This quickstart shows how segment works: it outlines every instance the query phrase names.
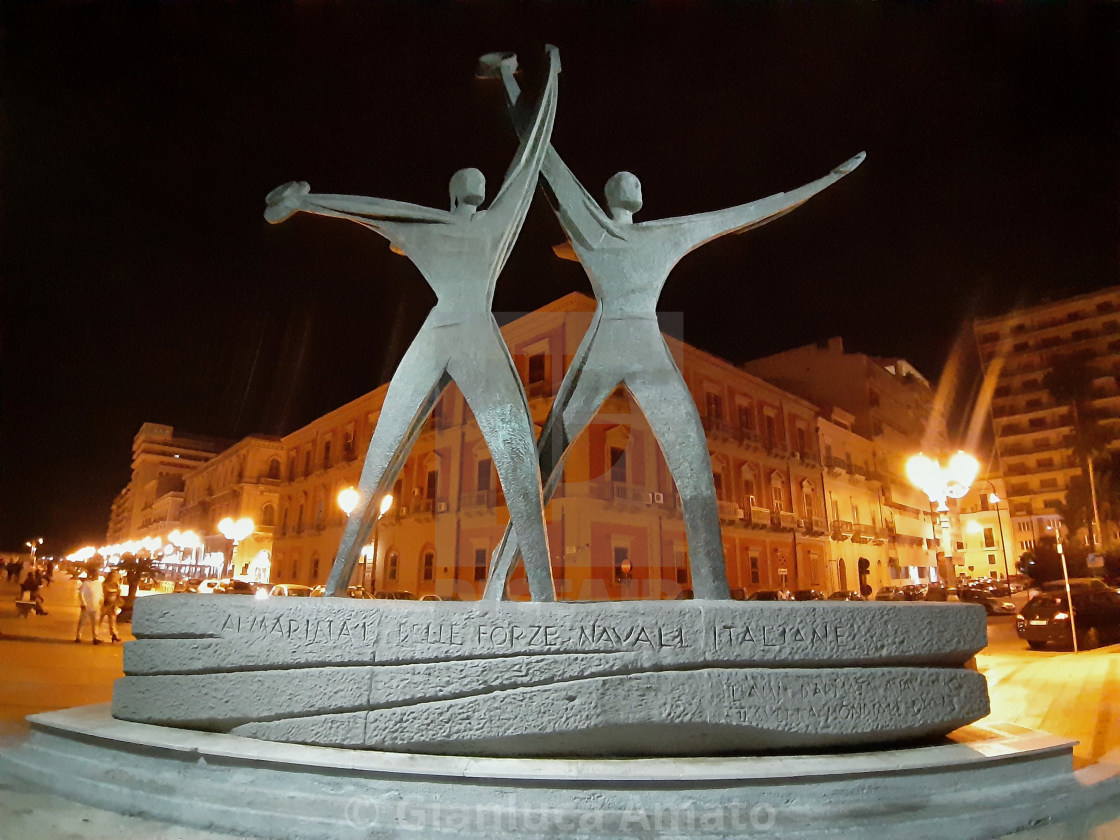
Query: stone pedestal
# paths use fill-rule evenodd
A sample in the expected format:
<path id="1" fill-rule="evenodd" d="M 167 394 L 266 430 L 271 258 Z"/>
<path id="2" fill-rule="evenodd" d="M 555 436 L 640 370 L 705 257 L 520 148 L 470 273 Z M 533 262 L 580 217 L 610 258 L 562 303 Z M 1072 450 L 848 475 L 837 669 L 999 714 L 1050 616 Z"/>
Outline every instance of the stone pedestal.
<path id="1" fill-rule="evenodd" d="M 971 604 L 664 602 L 594 603 L 422 603 L 184 595 L 139 601 L 132 628 L 138 640 L 125 646 L 125 677 L 115 685 L 113 715 L 126 720 L 306 744 L 435 754 L 493 756 L 703 756 L 830 748 L 935 738 L 988 714 L 986 683 L 964 664 L 987 642 L 984 610 Z"/>
<path id="2" fill-rule="evenodd" d="M 1085 780 L 1072 773 L 1072 742 L 1014 727 L 964 729 L 938 745 L 822 755 L 663 759 L 526 759 L 437 756 L 305 746 L 119 721 L 102 705 L 32 716 L 32 736 L 22 748 L 0 755 L 0 769 L 52 792 L 93 805 L 189 826 L 275 840 L 367 840 L 372 837 L 471 840 L 654 840 L 715 838 L 805 840 L 845 836 L 867 840 L 987 840 L 1073 813 L 1120 791 L 1115 779 Z"/>

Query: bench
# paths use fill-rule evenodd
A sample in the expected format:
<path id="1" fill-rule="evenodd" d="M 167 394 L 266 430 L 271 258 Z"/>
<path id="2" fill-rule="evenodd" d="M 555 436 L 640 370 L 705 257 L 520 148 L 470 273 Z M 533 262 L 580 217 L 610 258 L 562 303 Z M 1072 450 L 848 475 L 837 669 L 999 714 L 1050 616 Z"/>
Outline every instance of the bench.
<path id="1" fill-rule="evenodd" d="M 15 605 L 19 616 L 25 618 L 33 611 L 36 611 L 38 606 L 37 602 L 25 600 L 15 600 Z"/>

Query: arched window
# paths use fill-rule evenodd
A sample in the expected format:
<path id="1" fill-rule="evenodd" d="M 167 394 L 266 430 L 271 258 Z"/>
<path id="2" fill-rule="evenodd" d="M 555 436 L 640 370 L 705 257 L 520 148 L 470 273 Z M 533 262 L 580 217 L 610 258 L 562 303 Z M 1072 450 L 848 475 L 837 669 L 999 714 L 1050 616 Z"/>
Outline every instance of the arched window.
<path id="1" fill-rule="evenodd" d="M 425 581 L 432 581 L 434 578 L 434 571 L 435 555 L 434 551 L 426 550 L 422 556 L 422 579 Z"/>
<path id="2" fill-rule="evenodd" d="M 275 508 L 273 504 L 269 503 L 263 506 L 261 512 L 261 523 L 263 526 L 270 527 L 275 524 Z"/>
<path id="3" fill-rule="evenodd" d="M 776 470 L 771 473 L 770 485 L 771 483 L 772 510 L 782 512 L 786 510 L 785 504 L 786 504 L 784 480 L 780 472 Z"/>
<path id="4" fill-rule="evenodd" d="M 269 479 L 279 480 L 281 477 L 281 464 L 279 458 L 274 458 L 269 461 L 268 476 Z"/>

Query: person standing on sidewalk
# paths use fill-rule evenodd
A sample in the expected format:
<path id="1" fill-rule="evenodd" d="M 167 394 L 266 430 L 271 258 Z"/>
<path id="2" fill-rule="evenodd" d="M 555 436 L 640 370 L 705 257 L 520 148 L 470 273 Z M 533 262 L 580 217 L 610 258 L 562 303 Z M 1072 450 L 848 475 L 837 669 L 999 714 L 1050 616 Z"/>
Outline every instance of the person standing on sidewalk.
<path id="1" fill-rule="evenodd" d="M 80 580 L 79 596 L 81 611 L 76 632 L 75 642 L 80 644 L 82 627 L 86 621 L 90 623 L 93 645 L 101 644 L 98 635 L 98 625 L 103 597 L 102 584 L 95 569 L 81 575 Z"/>
<path id="2" fill-rule="evenodd" d="M 117 570 L 110 570 L 102 583 L 102 596 L 101 619 L 107 619 L 112 643 L 120 641 L 117 631 L 117 614 L 119 610 L 121 587 Z"/>

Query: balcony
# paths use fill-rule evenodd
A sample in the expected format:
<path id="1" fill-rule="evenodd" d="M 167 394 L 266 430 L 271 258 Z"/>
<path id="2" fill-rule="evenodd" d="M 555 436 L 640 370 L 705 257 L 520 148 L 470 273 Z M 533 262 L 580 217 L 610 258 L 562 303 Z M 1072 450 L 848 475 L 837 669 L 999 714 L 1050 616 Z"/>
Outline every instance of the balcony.
<path id="1" fill-rule="evenodd" d="M 795 514 L 791 512 L 777 511 L 771 512 L 771 526 L 775 529 L 785 531 L 793 531 L 797 526 L 798 520 Z"/>
<path id="2" fill-rule="evenodd" d="M 491 489 L 484 489 L 462 495 L 462 508 L 464 511 L 473 510 L 486 509 L 495 507 L 497 494 L 495 490 Z"/>
<path id="3" fill-rule="evenodd" d="M 744 514 L 741 508 L 733 502 L 721 500 L 717 502 L 718 515 L 720 520 L 726 522 L 735 522 L 743 518 Z"/>
<path id="4" fill-rule="evenodd" d="M 769 529 L 771 525 L 770 510 L 765 508 L 753 507 L 753 505 L 750 509 L 749 527 L 759 529 Z"/>
<path id="5" fill-rule="evenodd" d="M 839 476 L 847 472 L 849 468 L 848 460 L 834 456 L 826 456 L 823 460 L 823 465 L 828 470 L 830 475 L 834 476 Z"/>
<path id="6" fill-rule="evenodd" d="M 828 532 L 827 520 L 823 517 L 814 516 L 807 520 L 808 532 L 812 535 L 822 535 Z"/>
<path id="7" fill-rule="evenodd" d="M 832 539 L 840 541 L 847 539 L 853 535 L 854 531 L 853 525 L 850 521 L 842 520 L 834 520 L 832 524 L 831 537 Z"/>
<path id="8" fill-rule="evenodd" d="M 702 416 L 701 418 L 703 427 L 708 435 L 714 438 L 726 440 L 738 440 L 738 431 L 725 421 L 720 418 L 709 416 Z"/>
<path id="9" fill-rule="evenodd" d="M 648 504 L 650 491 L 643 486 L 620 482 L 607 481 L 609 482 L 599 482 L 591 484 L 589 495 L 593 498 L 607 501 Z"/>

